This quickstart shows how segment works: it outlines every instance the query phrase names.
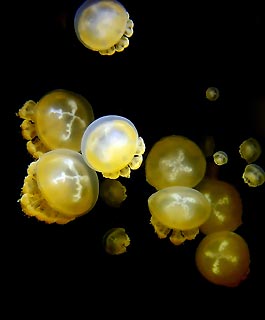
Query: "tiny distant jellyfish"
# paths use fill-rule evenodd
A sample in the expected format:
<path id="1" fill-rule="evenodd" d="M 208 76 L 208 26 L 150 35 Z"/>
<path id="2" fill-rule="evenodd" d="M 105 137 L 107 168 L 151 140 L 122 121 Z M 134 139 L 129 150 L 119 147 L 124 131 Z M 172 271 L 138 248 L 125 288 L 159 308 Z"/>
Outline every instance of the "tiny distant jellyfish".
<path id="1" fill-rule="evenodd" d="M 228 287 L 236 287 L 247 278 L 250 271 L 250 254 L 248 245 L 241 235 L 231 231 L 221 231 L 217 232 L 214 232 L 205 236 L 200 242 L 196 250 L 195 257 L 196 266 L 198 270 L 204 278 L 213 284 Z"/>
<path id="2" fill-rule="evenodd" d="M 127 252 L 127 248 L 130 244 L 130 239 L 124 228 L 119 227 L 117 228 L 112 228 L 106 232 L 103 238 L 103 245 L 106 252 L 111 255 L 119 255 L 124 253 Z"/>
<path id="3" fill-rule="evenodd" d="M 28 217 L 34 217 L 43 222 L 49 224 L 54 223 L 61 224 L 65 224 L 91 211 L 97 202 L 99 191 L 99 182 L 96 172 L 87 166 L 79 152 L 68 149 L 56 149 L 47 152 L 31 163 L 28 167 L 27 172 L 21 192 L 21 197 L 19 200 L 22 210 Z"/>
<path id="4" fill-rule="evenodd" d="M 219 98 L 220 92 L 219 94 L 219 89 L 215 87 L 209 87 L 208 89 L 207 87 L 206 94 L 206 98 L 210 101 L 215 101 Z"/>
<path id="5" fill-rule="evenodd" d="M 226 152 L 222 151 L 218 151 L 213 154 L 213 159 L 215 164 L 220 166 L 226 164 L 228 161 L 228 156 Z"/>
<path id="6" fill-rule="evenodd" d="M 260 166 L 256 164 L 248 164 L 245 168 L 242 177 L 243 179 L 246 184 L 251 187 L 257 187 L 263 185 L 265 181 L 265 173 L 264 169 Z"/>
<path id="7" fill-rule="evenodd" d="M 143 154 L 145 151 L 145 145 L 143 139 L 137 135 L 138 133 L 133 123 L 129 120 L 121 116 L 113 115 L 107 115 L 99 118 L 93 121 L 86 129 L 82 138 L 81 145 L 81 153 L 87 164 L 96 171 L 102 173 L 103 177 L 111 179 L 116 179 L 120 176 L 123 177 L 130 178 L 131 170 L 137 170 L 141 165 L 143 161 Z"/>
<path id="8" fill-rule="evenodd" d="M 104 179 L 100 184 L 100 196 L 106 204 L 112 207 L 120 207 L 123 201 L 127 198 L 126 189 L 126 188 L 120 181 L 111 179 Z"/>
<path id="9" fill-rule="evenodd" d="M 242 142 L 239 148 L 240 157 L 244 159 L 248 162 L 246 163 L 250 163 L 254 162 L 260 157 L 262 150 L 260 143 L 254 138 L 251 137 Z"/>
<path id="10" fill-rule="evenodd" d="M 26 147 L 29 153 L 36 159 L 40 157 L 45 152 L 59 148 L 65 148 L 80 152 L 81 146 L 81 138 L 86 128 L 94 119 L 94 114 L 91 104 L 81 95 L 68 90 L 56 89 L 45 94 L 37 103 L 32 100 L 27 100 L 17 114 L 22 119 L 24 119 L 21 125 L 22 135 L 24 139 L 28 140 Z"/>
<path id="11" fill-rule="evenodd" d="M 115 0 L 87 0 L 80 6 L 76 12 L 74 20 L 74 27 L 76 35 L 79 40 L 84 46 L 93 51 L 97 51 L 102 55 L 112 55 L 116 52 L 121 52 L 129 46 L 129 39 L 133 34 L 133 29 L 134 25 L 133 21 L 129 18 L 129 14 L 121 3 Z"/>

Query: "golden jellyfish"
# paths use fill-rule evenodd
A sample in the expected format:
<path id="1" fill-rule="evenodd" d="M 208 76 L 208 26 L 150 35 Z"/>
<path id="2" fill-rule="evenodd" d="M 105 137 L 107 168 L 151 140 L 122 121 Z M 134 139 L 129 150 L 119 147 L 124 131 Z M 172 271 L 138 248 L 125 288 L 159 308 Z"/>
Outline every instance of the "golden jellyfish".
<path id="1" fill-rule="evenodd" d="M 21 126 L 23 139 L 24 137 L 27 141 L 27 150 L 33 157 L 37 159 L 45 152 L 59 148 L 64 148 L 73 150 L 79 152 L 81 147 L 81 138 L 86 128 L 94 119 L 94 114 L 91 104 L 81 95 L 68 90 L 58 89 L 49 92 L 42 97 L 37 103 L 29 99 L 18 112 L 18 116 L 23 119 Z"/>
<path id="2" fill-rule="evenodd" d="M 262 150 L 261 146 L 257 139 L 250 137 L 242 142 L 239 148 L 240 157 L 247 161 L 247 163 L 252 163 L 254 162 L 260 157 Z"/>
<path id="3" fill-rule="evenodd" d="M 209 87 L 208 89 L 207 87 L 206 94 L 206 98 L 210 101 L 216 101 L 219 97 L 220 96 L 219 89 L 215 87 Z"/>
<path id="4" fill-rule="evenodd" d="M 77 37 L 82 44 L 91 50 L 97 51 L 102 55 L 111 55 L 116 52 L 120 52 L 129 46 L 129 39 L 132 35 L 134 26 L 133 21 L 129 18 L 129 14 L 121 3 L 115 0 L 87 0 L 80 6 L 76 12 L 74 20 L 74 26 Z"/>
<path id="5" fill-rule="evenodd" d="M 27 169 L 27 175 L 24 180 L 22 191 L 22 195 L 19 201 L 23 212 L 29 216 L 35 217 L 39 220 L 50 224 L 51 223 L 65 224 L 91 211 L 97 201 L 99 192 L 99 182 L 96 172 L 87 166 L 80 153 L 69 149 L 55 149 L 44 154 L 37 160 L 32 162 Z"/>
<path id="6" fill-rule="evenodd" d="M 197 268 L 204 278 L 210 282 L 217 285 L 229 287 L 236 287 L 243 281 L 246 279 L 250 271 L 249 264 L 250 266 L 250 254 L 248 246 L 244 238 L 237 233 L 230 231 L 219 231 L 206 235 L 201 241 L 196 249 L 195 258 Z"/>
<path id="7" fill-rule="evenodd" d="M 120 181 L 112 179 L 104 179 L 100 184 L 100 189 L 99 194 L 100 196 L 106 204 L 112 207 L 120 207 L 123 201 L 127 198 L 126 189 L 126 188 Z"/>
<path id="8" fill-rule="evenodd" d="M 150 221 L 159 237 L 164 238 L 168 235 L 171 230 L 170 241 L 177 245 L 183 242 L 187 239 L 194 239 L 199 231 L 199 227 L 209 218 L 211 211 L 211 204 L 203 194 L 197 190 L 189 187 L 179 186 L 173 186 L 161 189 L 150 195 L 148 199 L 148 207 L 151 214 L 151 219 Z"/>
<path id="9" fill-rule="evenodd" d="M 213 159 L 215 164 L 221 166 L 219 165 L 223 165 L 227 163 L 228 161 L 228 156 L 226 152 L 222 151 L 218 151 L 213 154 Z"/>
<path id="10" fill-rule="evenodd" d="M 233 231 L 237 229 L 242 223 L 243 204 L 239 193 L 237 189 L 231 184 L 225 181 L 209 178 L 204 178 L 199 184 L 196 188 L 199 191 L 205 196 L 210 203 L 212 208 L 211 213 L 209 217 L 199 228 L 202 233 L 207 234 L 218 231 Z"/>
<path id="11" fill-rule="evenodd" d="M 243 179 L 246 184 L 251 187 L 257 187 L 262 185 L 265 181 L 265 173 L 264 169 L 260 166 L 256 164 L 248 164 L 245 168 L 242 177 Z"/>
<path id="12" fill-rule="evenodd" d="M 116 228 L 112 228 L 106 232 L 103 238 L 103 245 L 106 252 L 111 255 L 119 255 L 124 253 L 127 252 L 127 248 L 130 244 L 130 239 L 124 228 L 118 227 Z"/>
<path id="13" fill-rule="evenodd" d="M 178 186 L 195 187 L 203 178 L 206 171 L 206 158 L 199 146 L 187 137 L 179 135 L 173 135 L 162 138 L 153 145 L 146 158 L 145 165 L 145 173 L 147 182 L 158 190 L 172 186 Z"/>
<path id="14" fill-rule="evenodd" d="M 137 135 L 138 133 L 133 123 L 125 117 L 114 115 L 107 115 L 99 118 L 93 121 L 87 128 L 82 138 L 81 145 L 81 152 L 87 164 L 96 171 L 102 173 L 103 177 L 112 179 L 116 179 L 120 176 L 128 178 L 130 177 L 131 170 L 136 170 L 141 166 L 143 159 L 143 154 L 145 151 L 145 145 L 143 139 Z"/>

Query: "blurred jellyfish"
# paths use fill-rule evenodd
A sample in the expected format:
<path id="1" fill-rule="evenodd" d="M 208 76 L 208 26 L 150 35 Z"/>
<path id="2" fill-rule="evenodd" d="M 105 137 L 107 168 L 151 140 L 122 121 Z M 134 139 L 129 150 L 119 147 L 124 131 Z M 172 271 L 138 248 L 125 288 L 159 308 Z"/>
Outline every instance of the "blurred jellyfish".
<path id="1" fill-rule="evenodd" d="M 219 89 L 215 87 L 209 87 L 208 89 L 207 87 L 206 94 L 206 98 L 210 101 L 215 101 L 219 98 L 220 92 L 219 94 Z"/>
<path id="2" fill-rule="evenodd" d="M 127 198 L 126 189 L 126 188 L 120 181 L 111 179 L 104 179 L 100 184 L 100 196 L 106 204 L 107 204 L 112 207 L 120 207 L 121 203 Z"/>
<path id="3" fill-rule="evenodd" d="M 213 156 L 214 163 L 220 166 L 221 165 L 223 165 L 227 163 L 228 161 L 228 156 L 226 152 L 222 151 L 218 151 L 214 153 Z"/>
<path id="4" fill-rule="evenodd" d="M 103 245 L 106 252 L 111 255 L 119 255 L 125 253 L 127 250 L 127 248 L 130 244 L 130 239 L 124 228 L 117 227 L 119 228 L 112 228 L 105 233 L 103 239 Z"/>
<path id="5" fill-rule="evenodd" d="M 251 137 L 242 142 L 239 148 L 239 152 L 242 158 L 246 160 L 248 164 L 249 163 L 252 163 L 256 161 L 260 156 L 262 151 L 260 143 L 254 138 Z"/>
<path id="6" fill-rule="evenodd" d="M 256 164 L 250 164 L 245 167 L 242 177 L 245 183 L 249 185 L 251 187 L 257 187 L 262 185 L 265 181 L 265 172 L 262 167 Z"/>

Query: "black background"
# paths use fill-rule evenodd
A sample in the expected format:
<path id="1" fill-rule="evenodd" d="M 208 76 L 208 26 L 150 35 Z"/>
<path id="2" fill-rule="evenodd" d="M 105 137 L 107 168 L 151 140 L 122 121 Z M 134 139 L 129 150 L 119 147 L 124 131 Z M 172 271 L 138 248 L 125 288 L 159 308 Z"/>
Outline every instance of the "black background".
<path id="1" fill-rule="evenodd" d="M 100 299 L 111 296 L 125 298 L 131 292 L 137 292 L 135 299 L 139 295 L 161 297 L 169 296 L 177 301 L 190 292 L 189 298 L 202 293 L 216 298 L 216 302 L 225 304 L 239 296 L 249 301 L 264 287 L 264 264 L 263 260 L 264 240 L 264 186 L 250 189 L 242 180 L 242 171 L 245 165 L 238 152 L 238 147 L 243 140 L 251 136 L 256 137 L 265 149 L 265 128 L 257 125 L 260 120 L 259 110 L 264 110 L 265 88 L 264 78 L 265 52 L 263 47 L 265 22 L 261 8 L 249 5 L 233 8 L 220 2 L 194 4 L 190 1 L 183 3 L 143 1 L 122 1 L 134 23 L 134 32 L 128 48 L 111 56 L 103 56 L 84 47 L 75 36 L 73 22 L 75 12 L 82 1 L 66 0 L 33 2 L 25 0 L 12 2 L 4 17 L 3 76 L 4 89 L 3 124 L 8 125 L 8 133 L 4 128 L 4 159 L 13 166 L 5 179 L 9 183 L 3 198 L 12 197 L 2 210 L 3 222 L 7 216 L 8 223 L 3 223 L 4 247 L 8 256 L 9 280 L 15 292 L 22 296 L 25 287 L 31 287 L 31 296 L 47 287 L 51 293 L 72 284 L 76 285 L 76 291 L 85 290 L 87 295 L 92 293 Z M 119 180 L 126 186 L 128 197 L 119 209 L 113 209 L 99 200 L 92 212 L 66 225 L 47 225 L 24 215 L 18 202 L 27 167 L 32 160 L 26 149 L 26 141 L 22 138 L 20 128 L 21 120 L 15 115 L 19 108 L 29 99 L 37 101 L 47 92 L 59 88 L 68 89 L 84 95 L 92 104 L 96 118 L 108 114 L 121 115 L 131 120 L 146 143 L 146 153 L 157 140 L 164 136 L 172 134 L 182 134 L 199 143 L 205 135 L 214 135 L 217 149 L 227 151 L 230 163 L 220 169 L 220 178 L 233 183 L 241 193 L 244 208 L 242 225 L 236 230 L 248 241 L 251 257 L 249 278 L 234 289 L 213 285 L 202 278 L 195 267 L 194 254 L 202 235 L 177 248 L 167 240 L 159 240 L 150 225 L 147 198 L 155 190 L 145 182 L 144 166 L 132 173 L 131 178 Z M 102 246 L 102 236 L 111 227 L 124 227 L 132 240 L 126 254 L 119 256 L 108 256 Z M 205 97 L 205 91 L 210 85 L 220 89 L 220 98 L 215 102 L 209 102 Z M 257 162 L 265 168 L 264 154 Z"/>

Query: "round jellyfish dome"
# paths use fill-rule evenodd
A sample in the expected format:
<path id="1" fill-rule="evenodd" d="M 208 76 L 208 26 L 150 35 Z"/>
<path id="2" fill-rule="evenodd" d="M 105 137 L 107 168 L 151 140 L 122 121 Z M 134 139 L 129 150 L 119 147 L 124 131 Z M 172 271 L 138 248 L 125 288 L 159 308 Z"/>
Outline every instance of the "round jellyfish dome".
<path id="1" fill-rule="evenodd" d="M 171 186 L 180 186 L 193 187 L 199 183 L 205 175 L 206 169 L 206 158 L 199 146 L 193 141 L 186 137 L 178 135 L 170 135 L 172 136 L 167 136 L 161 139 L 153 145 L 146 158 L 145 165 L 145 173 L 147 182 L 158 190 Z"/>

